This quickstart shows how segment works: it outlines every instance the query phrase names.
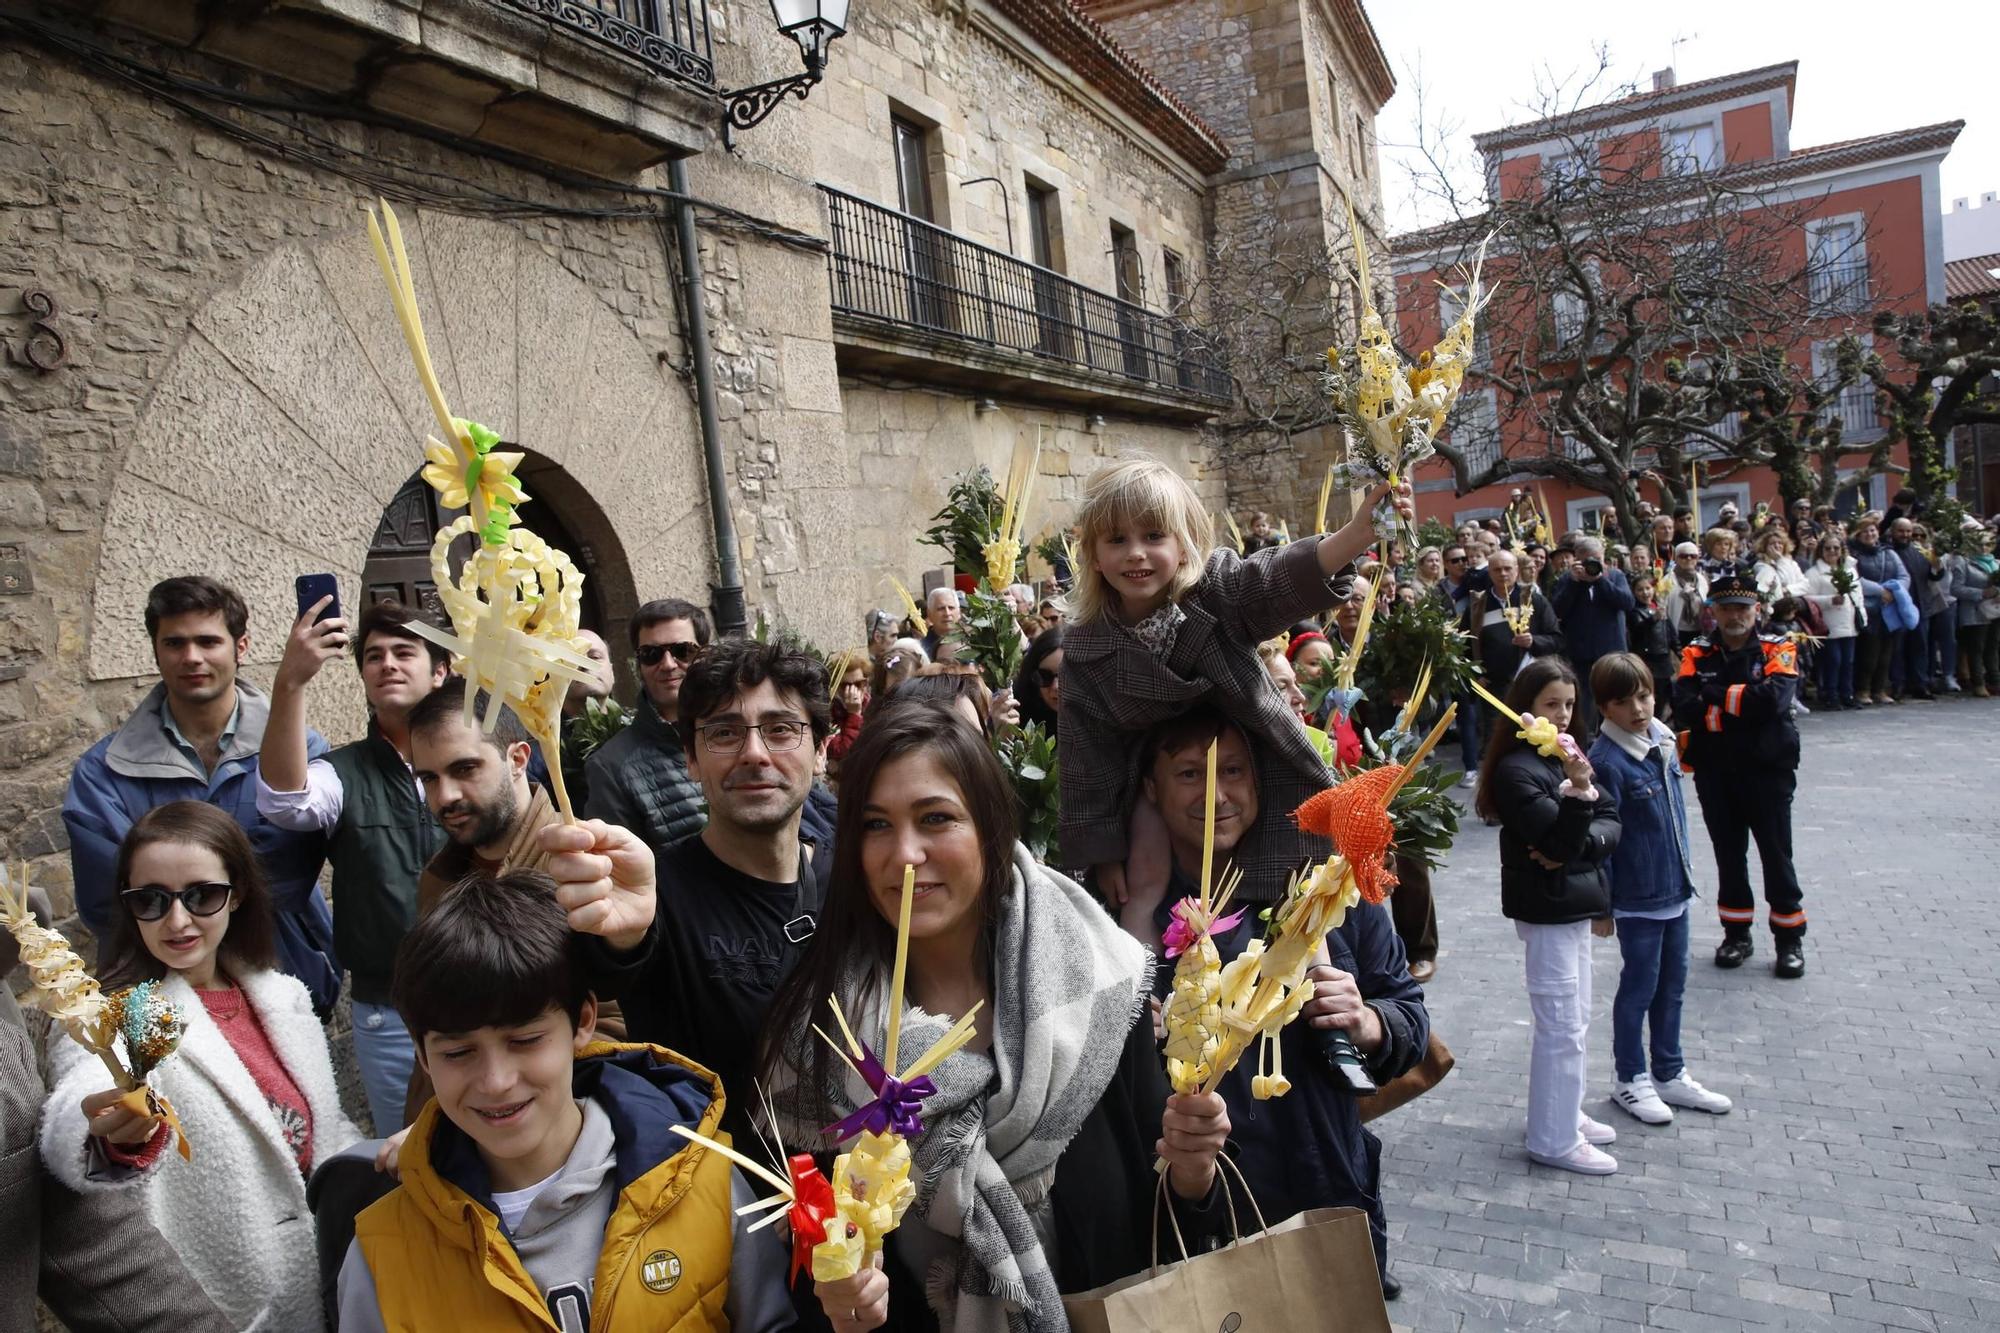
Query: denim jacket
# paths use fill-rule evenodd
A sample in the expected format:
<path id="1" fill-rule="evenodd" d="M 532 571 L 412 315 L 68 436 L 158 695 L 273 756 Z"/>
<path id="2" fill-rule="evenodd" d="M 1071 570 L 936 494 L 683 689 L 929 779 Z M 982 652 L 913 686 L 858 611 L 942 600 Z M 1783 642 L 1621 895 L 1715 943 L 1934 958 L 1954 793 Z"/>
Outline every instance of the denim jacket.
<path id="1" fill-rule="evenodd" d="M 1681 771 L 1672 733 L 1655 720 L 1649 743 L 1657 744 L 1659 757 L 1651 762 L 1636 755 L 1614 736 L 1612 724 L 1606 723 L 1588 753 L 1598 787 L 1616 804 L 1624 830 L 1610 862 L 1610 894 L 1613 911 L 1647 911 L 1670 907 L 1691 897 L 1695 891 Z"/>

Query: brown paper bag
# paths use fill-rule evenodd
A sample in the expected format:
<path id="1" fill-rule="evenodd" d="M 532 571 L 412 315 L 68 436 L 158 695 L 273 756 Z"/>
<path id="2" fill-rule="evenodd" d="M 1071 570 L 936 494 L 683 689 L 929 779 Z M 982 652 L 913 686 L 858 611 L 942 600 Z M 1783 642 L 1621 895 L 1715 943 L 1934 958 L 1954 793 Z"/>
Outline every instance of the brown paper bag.
<path id="1" fill-rule="evenodd" d="M 1366 1213 L 1352 1207 L 1311 1210 L 1234 1242 L 1226 1248 L 1158 1268 L 1063 1300 L 1075 1333 L 1291 1333 L 1309 1329 L 1317 1333 L 1389 1333 L 1390 1325 L 1380 1286 Z"/>

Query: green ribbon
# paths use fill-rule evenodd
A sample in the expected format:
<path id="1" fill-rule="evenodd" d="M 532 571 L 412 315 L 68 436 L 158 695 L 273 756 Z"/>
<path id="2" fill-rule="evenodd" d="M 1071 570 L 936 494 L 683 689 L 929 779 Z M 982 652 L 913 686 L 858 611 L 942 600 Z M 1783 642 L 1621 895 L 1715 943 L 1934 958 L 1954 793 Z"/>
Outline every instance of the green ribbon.
<path id="1" fill-rule="evenodd" d="M 459 419 L 471 444 L 474 455 L 466 470 L 465 483 L 468 499 L 477 494 L 488 453 L 502 441 L 497 433 L 473 421 Z M 484 545 L 495 548 L 507 545 L 507 534 L 515 522 L 513 501 L 496 497 L 488 506 L 487 520 L 479 531 Z"/>

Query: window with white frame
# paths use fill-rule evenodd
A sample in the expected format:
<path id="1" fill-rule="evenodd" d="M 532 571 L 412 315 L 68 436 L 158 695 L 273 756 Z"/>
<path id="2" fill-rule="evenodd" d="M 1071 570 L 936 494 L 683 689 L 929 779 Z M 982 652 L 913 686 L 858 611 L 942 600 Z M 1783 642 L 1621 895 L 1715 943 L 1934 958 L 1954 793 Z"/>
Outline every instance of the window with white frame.
<path id="1" fill-rule="evenodd" d="M 1544 160 L 1543 172 L 1547 184 L 1551 189 L 1572 191 L 1589 185 L 1601 176 L 1596 143 L 1580 142 L 1551 152 Z"/>
<path id="2" fill-rule="evenodd" d="M 1840 391 L 1834 410 L 1841 424 L 1843 440 L 1848 442 L 1880 436 L 1882 429 L 1878 416 L 1876 391 L 1873 383 L 1864 376 L 1858 383 L 1847 386 Z M 1816 340 L 1811 345 L 1811 366 L 1814 377 L 1823 387 L 1829 387 L 1838 379 L 1838 342 L 1834 340 Z M 1872 352 L 1872 335 L 1862 335 L 1860 339 L 1864 358 Z"/>
<path id="3" fill-rule="evenodd" d="M 1824 314 L 1864 312 L 1870 304 L 1869 268 L 1866 247 L 1865 219 L 1859 213 L 1813 220 L 1806 223 L 1808 269 L 1811 301 L 1817 312 Z"/>
<path id="4" fill-rule="evenodd" d="M 1662 132 L 1663 168 L 1668 174 L 1691 175 L 1712 171 L 1719 165 L 1718 139 L 1713 122 L 1704 122 L 1699 124 L 1671 127 Z"/>
<path id="5" fill-rule="evenodd" d="M 1476 473 L 1498 458 L 1500 450 L 1500 434 L 1496 392 L 1492 387 L 1462 392 L 1447 421 L 1450 440 L 1463 454 L 1470 469 Z"/>
<path id="6" fill-rule="evenodd" d="M 1551 310 L 1556 347 L 1563 349 L 1572 348 L 1582 337 L 1588 312 L 1588 302 L 1582 293 L 1569 288 L 1558 288 L 1551 297 Z M 1602 291 L 1600 265 L 1594 257 L 1585 260 L 1583 265 L 1590 288 L 1593 295 Z"/>

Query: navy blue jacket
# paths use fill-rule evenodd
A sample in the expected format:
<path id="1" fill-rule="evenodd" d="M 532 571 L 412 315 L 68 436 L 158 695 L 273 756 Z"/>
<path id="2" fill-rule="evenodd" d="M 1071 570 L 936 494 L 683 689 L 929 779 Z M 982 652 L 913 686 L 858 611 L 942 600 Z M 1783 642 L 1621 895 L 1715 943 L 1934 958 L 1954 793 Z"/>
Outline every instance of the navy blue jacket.
<path id="1" fill-rule="evenodd" d="M 1261 1102 L 1250 1095 L 1255 1050 L 1223 1079 L 1220 1089 L 1230 1111 L 1233 1153 L 1267 1221 L 1274 1223 L 1311 1208 L 1353 1206 L 1368 1212 L 1380 1264 L 1386 1253 L 1386 1232 L 1380 1192 L 1380 1141 L 1361 1124 L 1355 1097 L 1337 1088 L 1325 1056 L 1326 1034 L 1300 1017 L 1282 1029 L 1279 1046 L 1292 1090 L 1284 1096 Z M 1377 1011 L 1385 1031 L 1385 1042 L 1367 1066 L 1380 1083 L 1406 1072 L 1423 1058 L 1431 1027 L 1421 988 L 1409 975 L 1406 955 L 1385 906 L 1364 904 L 1357 905 L 1326 939 L 1331 965 L 1354 976 L 1365 1001 Z M 1233 959 L 1262 931 L 1254 909 L 1231 931 L 1214 939 L 1223 962 Z M 1155 915 L 1155 927 L 1164 934 L 1173 903 L 1197 890 L 1176 865 L 1169 889 Z M 1163 959 L 1155 978 L 1155 993 L 1163 998 L 1171 991 L 1173 964 Z"/>
<path id="2" fill-rule="evenodd" d="M 1556 582 L 1549 601 L 1562 627 L 1566 655 L 1586 681 L 1591 665 L 1604 656 L 1627 649 L 1627 615 L 1635 609 L 1635 599 L 1625 573 L 1607 566 L 1596 581 L 1586 581 L 1569 572 Z"/>
<path id="3" fill-rule="evenodd" d="M 1610 901 L 1614 911 L 1654 911 L 1688 900 L 1695 892 L 1682 778 L 1673 733 L 1655 734 L 1657 753 L 1651 763 L 1633 756 L 1608 734 L 1608 725 L 1589 750 L 1595 783 L 1619 810 L 1620 836 L 1609 863 Z"/>

